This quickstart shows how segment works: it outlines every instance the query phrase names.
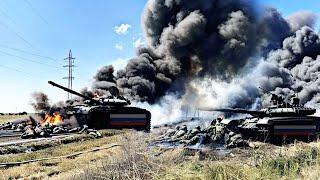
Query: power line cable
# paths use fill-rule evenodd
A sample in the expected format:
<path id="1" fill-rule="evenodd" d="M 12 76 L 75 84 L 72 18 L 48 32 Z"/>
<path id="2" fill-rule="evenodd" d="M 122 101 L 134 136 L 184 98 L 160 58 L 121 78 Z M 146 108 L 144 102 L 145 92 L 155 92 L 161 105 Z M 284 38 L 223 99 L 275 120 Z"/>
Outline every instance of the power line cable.
<path id="1" fill-rule="evenodd" d="M 30 1 L 26 0 L 24 0 L 27 5 L 28 3 L 28 5 L 37 16 L 41 19 L 42 19 L 42 21 L 46 23 L 48 25 L 49 25 L 48 21 L 40 14 L 38 10 L 34 7 Z"/>
<path id="2" fill-rule="evenodd" d="M 8 66 L 2 65 L 0 63 L 0 67 L 6 69 L 17 72 L 22 73 L 25 75 L 30 76 L 28 77 L 33 77 L 33 78 L 35 77 L 38 78 L 43 76 L 39 76 L 28 72 L 23 71 L 19 69 L 13 68 Z"/>
<path id="3" fill-rule="evenodd" d="M 12 20 L 14 19 L 6 13 L 1 7 L 0 9 L 0 13 L 6 17 L 8 19 L 14 24 L 18 24 L 14 21 L 16 20 Z"/>
<path id="4" fill-rule="evenodd" d="M 4 22 L 0 22 L 0 26 L 1 25 L 7 29 L 8 30 L 15 34 L 18 38 L 25 42 L 26 44 L 32 48 L 37 51 L 40 51 L 36 49 L 38 48 L 34 48 L 36 47 L 34 46 L 28 41 L 24 38 L 18 33 L 11 28 L 6 24 Z"/>
<path id="5" fill-rule="evenodd" d="M 1 0 L 1 2 L 2 2 L 4 6 L 9 7 L 8 2 L 5 0 Z"/>
<path id="6" fill-rule="evenodd" d="M 48 64 L 41 62 L 26 58 L 12 54 L 5 52 L 0 50 L 0 53 L 5 54 L 5 55 L 15 57 L 19 59 L 35 63 L 43 65 L 50 67 L 51 67 L 59 69 L 61 69 L 57 66 L 56 66 Z"/>
<path id="7" fill-rule="evenodd" d="M 2 44 L 0 44 L 0 48 L 1 47 L 12 50 L 20 52 L 31 55 L 46 59 L 48 59 L 54 61 L 55 63 L 59 63 L 59 60 L 51 57 L 38 54 L 31 52 L 16 48 L 12 47 Z M 62 64 L 61 62 L 60 64 Z"/>
<path id="8" fill-rule="evenodd" d="M 53 33 L 56 34 L 56 28 L 53 27 L 52 24 L 49 23 L 49 22 L 40 12 L 31 2 L 32 1 L 26 0 L 23 1 L 30 7 L 31 11 L 43 21 Z"/>
<path id="9" fill-rule="evenodd" d="M 3 26 L 8 30 L 13 32 L 16 36 L 27 44 L 31 47 L 37 51 L 39 51 L 39 50 L 22 36 L 16 31 L 7 24 L 3 22 L 2 23 L 0 21 L 0 24 L 2 24 L 2 26 Z M 8 14 L 8 10 L 6 8 L 8 5 L 6 1 L 4 0 L 2 0 L 2 5 L 0 9 L 0 13 L 4 16 L 11 21 L 12 25 L 17 25 L 16 21 Z"/>
<path id="10" fill-rule="evenodd" d="M 1 23 L 0 21 L 0 25 L 2 24 L 3 26 L 9 30 L 13 31 L 13 33 L 26 43 L 31 47 L 38 52 L 42 52 L 40 50 L 36 48 L 33 44 L 28 41 L 22 36 L 17 32 L 15 31 L 6 24 L 3 22 Z M 24 0 L 27 5 L 31 8 L 34 13 L 48 25 L 49 25 L 48 21 L 40 14 L 38 10 L 34 7 L 30 1 L 26 0 Z M 33 55 L 44 58 L 45 58 L 60 62 L 57 59 L 46 56 L 33 53 L 28 52 L 23 50 L 20 50 L 16 48 L 13 48 L 9 47 L 10 49 L 15 50 Z M 0 13 L 1 13 L 9 19 L 15 24 L 17 24 L 16 23 L 13 18 L 0 8 Z M 4 0 L 1 1 L 5 4 L 2 5 L 8 6 L 6 1 Z M 57 63 L 56 61 L 55 63 Z M 4 6 L 3 7 L 4 9 Z"/>
<path id="11" fill-rule="evenodd" d="M 41 55 L 34 53 L 23 50 L 16 48 L 10 47 L 6 45 L 0 44 L 0 46 L 5 48 L 17 51 L 28 54 L 36 56 L 43 58 L 49 59 L 55 61 L 57 63 L 58 60 L 57 59 L 42 55 Z M 0 13 L 2 14 L 9 19 L 12 23 L 17 24 L 13 19 L 12 17 L 7 14 L 9 13 L 6 13 L 1 7 L 0 9 Z"/>

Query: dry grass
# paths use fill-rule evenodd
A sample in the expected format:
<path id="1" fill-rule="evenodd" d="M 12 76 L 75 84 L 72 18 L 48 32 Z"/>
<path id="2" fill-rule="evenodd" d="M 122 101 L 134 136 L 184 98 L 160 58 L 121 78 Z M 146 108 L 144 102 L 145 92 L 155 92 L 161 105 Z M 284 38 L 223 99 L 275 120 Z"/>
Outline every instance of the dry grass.
<path id="1" fill-rule="evenodd" d="M 118 140 L 124 144 L 124 146 L 120 147 L 113 155 L 108 158 L 99 161 L 95 164 L 90 165 L 82 171 L 71 174 L 66 175 L 61 179 L 150 179 L 154 176 L 155 170 L 155 164 L 151 161 L 149 161 L 150 157 L 151 151 L 147 146 L 146 139 L 146 135 L 140 132 L 134 133 L 129 133 L 121 135 Z"/>
<path id="2" fill-rule="evenodd" d="M 80 180 L 103 179 L 209 179 L 221 180 L 228 179 L 319 179 L 320 175 L 320 142 L 308 143 L 310 144 L 297 142 L 295 144 L 281 147 L 266 144 L 262 144 L 256 149 L 237 149 L 233 150 L 233 156 L 229 155 L 224 157 L 219 156 L 214 152 L 208 152 L 202 153 L 195 151 L 190 151 L 182 148 L 172 149 L 164 149 L 148 146 L 149 134 L 127 130 L 122 133 L 109 137 L 87 141 L 79 141 L 47 148 L 36 152 L 30 153 L 14 154 L 4 157 L 0 157 L 0 161 L 27 160 L 25 159 L 64 155 L 76 152 L 106 145 L 112 143 L 119 143 L 125 145 L 116 148 L 94 152 L 89 154 L 81 155 L 72 159 L 54 160 L 28 164 L 6 169 L 0 169 L 0 179 L 16 178 L 39 179 L 49 178 L 60 179 L 75 179 Z"/>
<path id="3" fill-rule="evenodd" d="M 244 150 L 232 157 L 220 157 L 213 153 L 204 154 L 202 153 L 192 153 L 183 149 L 176 149 L 164 151 L 160 149 L 147 147 L 143 141 L 147 137 L 130 135 L 129 137 L 121 137 L 130 142 L 118 150 L 121 150 L 111 158 L 100 161 L 94 166 L 89 167 L 81 172 L 71 177 L 65 176 L 66 179 L 81 179 L 86 180 L 99 178 L 100 179 L 205 179 L 223 180 L 226 179 L 319 179 L 320 169 L 320 143 L 296 143 L 292 145 L 284 147 L 280 147 L 271 145 L 264 145 L 257 149 Z"/>
<path id="4" fill-rule="evenodd" d="M 77 170 L 82 167 L 86 166 L 89 162 L 93 162 L 104 156 L 109 156 L 108 150 L 101 150 L 103 151 L 98 151 L 91 154 L 86 154 L 73 158 L 67 158 L 55 160 L 50 160 L 22 165 L 14 167 L 0 169 L 0 179 L 16 179 L 20 178 L 35 179 L 41 179 L 51 177 L 58 174 L 70 171 Z M 4 155 L 0 155 L 0 162 L 5 162 L 24 161 L 26 160 L 43 158 L 61 156 L 71 154 L 77 152 L 91 149 L 97 147 L 99 147 L 116 142 L 117 142 L 118 135 L 114 135 L 97 139 L 87 138 L 83 138 L 83 141 L 78 141 L 72 142 L 70 139 L 67 144 L 61 143 L 54 146 L 49 146 L 41 150 L 33 152 L 27 153 L 23 153 Z"/>
<path id="5" fill-rule="evenodd" d="M 0 116 L 0 124 L 6 123 L 13 120 L 19 119 L 22 118 L 20 119 L 28 117 L 28 115 L 2 115 L 4 116 Z"/>

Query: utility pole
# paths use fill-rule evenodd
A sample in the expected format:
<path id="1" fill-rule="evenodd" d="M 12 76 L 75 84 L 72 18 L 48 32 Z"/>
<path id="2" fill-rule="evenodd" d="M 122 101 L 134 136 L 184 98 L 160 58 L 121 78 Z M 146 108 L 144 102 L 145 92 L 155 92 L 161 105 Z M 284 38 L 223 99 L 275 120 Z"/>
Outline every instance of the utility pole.
<path id="1" fill-rule="evenodd" d="M 74 63 L 74 59 L 76 59 L 72 57 L 72 53 L 70 48 L 69 54 L 70 55 L 66 58 L 63 59 L 68 61 L 68 65 L 62 66 L 68 68 L 68 75 L 67 77 L 63 77 L 63 79 L 67 79 L 68 81 L 68 88 L 71 89 L 72 89 L 73 82 L 72 81 L 74 80 L 73 71 L 74 66 L 75 68 Z M 71 99 L 72 98 L 72 94 L 68 93 L 68 99 Z"/>

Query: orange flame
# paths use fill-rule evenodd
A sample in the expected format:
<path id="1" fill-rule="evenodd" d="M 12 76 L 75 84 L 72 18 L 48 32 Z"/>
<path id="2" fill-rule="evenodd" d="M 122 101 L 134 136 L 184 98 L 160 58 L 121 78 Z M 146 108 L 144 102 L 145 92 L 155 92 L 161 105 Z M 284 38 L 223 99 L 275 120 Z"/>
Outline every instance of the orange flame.
<path id="1" fill-rule="evenodd" d="M 53 115 L 52 116 L 47 114 L 46 114 L 44 119 L 41 123 L 41 125 L 47 125 L 45 124 L 54 125 L 58 125 L 63 123 L 63 118 L 61 114 L 59 113 L 53 113 Z"/>

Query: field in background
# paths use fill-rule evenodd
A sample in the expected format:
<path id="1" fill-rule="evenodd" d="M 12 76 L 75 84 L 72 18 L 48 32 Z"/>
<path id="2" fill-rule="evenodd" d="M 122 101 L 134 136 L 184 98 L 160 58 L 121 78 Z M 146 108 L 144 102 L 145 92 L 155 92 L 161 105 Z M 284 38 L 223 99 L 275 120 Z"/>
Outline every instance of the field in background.
<path id="1" fill-rule="evenodd" d="M 16 119 L 25 118 L 29 116 L 27 115 L 1 115 L 0 118 L 0 124 L 2 124 Z"/>

